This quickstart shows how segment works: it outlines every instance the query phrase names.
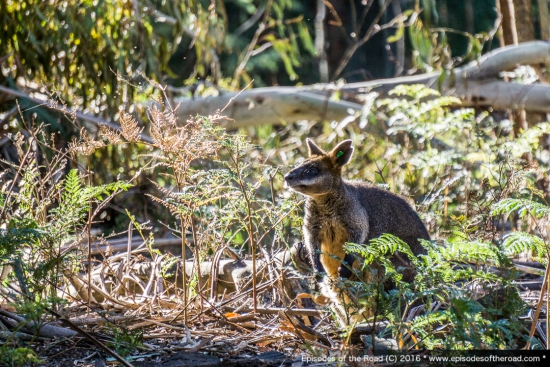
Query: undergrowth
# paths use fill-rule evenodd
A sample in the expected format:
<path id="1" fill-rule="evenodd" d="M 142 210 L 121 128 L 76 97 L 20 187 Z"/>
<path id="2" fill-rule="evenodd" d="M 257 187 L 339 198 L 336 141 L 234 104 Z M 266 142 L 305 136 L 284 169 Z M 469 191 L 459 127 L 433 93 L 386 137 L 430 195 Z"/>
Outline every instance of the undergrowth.
<path id="1" fill-rule="evenodd" d="M 135 229 L 145 242 L 151 260 L 162 267 L 163 281 L 152 284 L 152 298 L 167 294 L 182 305 L 185 325 L 189 320 L 188 310 L 201 314 L 211 301 L 200 264 L 229 248 L 239 257 L 252 259 L 252 276 L 265 270 L 256 268 L 258 258 L 269 259 L 278 251 L 284 251 L 301 238 L 301 200 L 281 188 L 282 174 L 292 165 L 300 162 L 304 137 L 316 131 L 327 143 L 348 136 L 355 142 L 357 154 L 346 173 L 411 197 L 435 240 L 423 243 L 429 253 L 415 257 L 401 240 L 385 234 L 368 245 L 348 244 L 347 249 L 365 258 L 364 265 L 378 272 L 379 283 L 343 281 L 342 288 L 359 296 L 357 308 L 372 307 L 377 310 L 375 321 L 387 320 L 390 326 L 377 338 L 393 337 L 399 349 L 521 349 L 530 339 L 527 325 L 520 318 L 526 308 L 513 282 L 518 276 L 509 257 L 528 250 L 545 266 L 548 261 L 548 219 L 550 212 L 544 185 L 550 154 L 538 144 L 543 135 L 550 132 L 550 124 L 542 123 L 526 131 L 514 133 L 509 122 L 473 110 L 450 108 L 458 101 L 421 86 L 401 87 L 394 90 L 392 98 L 378 99 L 373 95 L 364 96 L 368 105 L 358 124 L 342 123 L 315 127 L 302 123 L 276 131 L 271 127 L 261 127 L 254 141 L 242 133 L 229 133 L 220 126 L 218 116 L 192 118 L 182 123 L 164 95 L 149 107 L 148 130 L 125 110 L 120 113 L 121 132 L 103 126 L 92 135 L 85 131 L 64 150 L 60 151 L 54 138 L 45 137 L 39 126 L 29 134 L 12 136 L 18 159 L 0 161 L 4 170 L 0 175 L 0 262 L 3 266 L 1 296 L 15 305 L 26 304 L 29 318 L 39 323 L 52 318 L 47 309 L 63 310 L 70 276 L 79 274 L 83 283 L 91 283 L 91 248 L 105 239 L 103 222 L 109 201 L 145 177 L 154 189 L 145 193 L 151 206 L 165 213 L 163 220 L 152 222 L 132 215 L 132 207 L 124 208 L 130 223 L 128 233 Z M 114 153 L 122 148 L 137 152 L 136 161 L 144 163 L 130 176 L 106 184 L 92 185 L 93 167 L 88 166 L 90 156 Z M 242 305 L 289 307 L 297 301 L 280 292 L 256 293 L 255 276 L 251 280 L 252 295 Z M 112 347 L 123 354 L 138 347 L 142 337 L 117 327 L 108 330 L 112 337 Z M 418 272 L 414 283 L 402 282 L 399 269 L 395 269 L 388 258 L 397 250 L 409 257 Z M 160 227 L 181 239 L 181 253 L 163 254 L 153 246 Z M 92 305 L 92 290 L 80 293 L 80 303 Z M 13 362 L 27 351 L 12 348 Z M 383 134 L 370 134 L 367 129 L 380 129 Z M 150 142 L 142 139 L 144 131 L 150 135 Z M 177 277 L 173 284 L 166 283 L 170 276 Z"/>
<path id="2" fill-rule="evenodd" d="M 365 258 L 364 267 L 381 264 L 382 268 L 376 267 L 376 271 L 384 272 L 379 284 L 356 282 L 355 287 L 368 289 L 371 296 L 362 298 L 362 306 L 366 307 L 373 303 L 379 311 L 378 320 L 389 320 L 389 327 L 376 337 L 384 338 L 391 337 L 396 339 L 399 349 L 459 349 L 518 349 L 524 347 L 528 338 L 527 323 L 519 318 L 526 312 L 526 306 L 513 282 L 518 276 L 505 252 L 493 243 L 481 241 L 459 241 L 452 243 L 437 244 L 423 240 L 427 255 L 414 256 L 406 243 L 391 235 L 387 234 L 371 241 L 369 245 L 347 244 L 346 249 Z M 400 273 L 387 258 L 396 251 L 405 254 L 413 264 L 417 274 L 412 283 L 402 282 Z M 383 287 L 390 278 L 393 287 Z M 356 271 L 359 278 L 362 272 Z M 500 273 L 493 272 L 496 267 Z"/>

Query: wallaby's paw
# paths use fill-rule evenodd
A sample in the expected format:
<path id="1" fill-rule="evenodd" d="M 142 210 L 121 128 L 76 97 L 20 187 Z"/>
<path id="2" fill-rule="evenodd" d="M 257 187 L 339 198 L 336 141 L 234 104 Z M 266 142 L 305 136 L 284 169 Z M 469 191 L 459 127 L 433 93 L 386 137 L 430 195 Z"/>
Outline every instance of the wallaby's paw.
<path id="1" fill-rule="evenodd" d="M 345 279 L 349 279 L 351 277 L 352 273 L 352 272 L 349 265 L 346 265 L 342 264 L 338 269 L 338 276 Z"/>
<path id="2" fill-rule="evenodd" d="M 345 279 L 349 279 L 353 273 L 352 270 L 353 265 L 356 260 L 355 256 L 351 254 L 346 254 L 346 255 L 341 265 L 339 266 L 338 271 L 338 276 Z"/>
<path id="3" fill-rule="evenodd" d="M 318 296 L 307 293 L 301 293 L 296 296 L 296 299 L 300 299 L 307 298 L 312 299 L 316 304 L 321 306 L 325 306 L 330 302 L 329 298 L 323 295 L 318 295 Z"/>
<path id="4" fill-rule="evenodd" d="M 325 306 L 329 304 L 331 299 L 323 295 L 318 295 L 320 296 L 316 296 L 312 297 L 312 300 L 317 304 L 321 306 Z"/>

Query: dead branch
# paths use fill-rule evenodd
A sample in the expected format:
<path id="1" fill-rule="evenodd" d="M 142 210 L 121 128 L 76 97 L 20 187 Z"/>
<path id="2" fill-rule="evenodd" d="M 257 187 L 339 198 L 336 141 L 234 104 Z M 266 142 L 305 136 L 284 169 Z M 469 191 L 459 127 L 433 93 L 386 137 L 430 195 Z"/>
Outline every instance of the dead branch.
<path id="1" fill-rule="evenodd" d="M 34 321 L 27 320 L 20 316 L 14 314 L 10 312 L 4 310 L 0 307 L 0 314 L 5 318 L 13 320 L 18 328 L 32 334 L 36 332 L 38 336 L 46 338 L 63 337 L 72 337 L 77 335 L 76 332 L 66 328 L 62 328 L 57 326 L 46 324 L 37 325 Z M 7 321 L 4 318 L 3 322 Z"/>
<path id="2" fill-rule="evenodd" d="M 278 315 L 280 312 L 284 312 L 289 315 L 298 316 L 309 316 L 320 317 L 321 313 L 317 310 L 313 309 L 289 309 L 274 307 L 257 307 L 257 313 L 261 314 L 274 315 Z M 248 308 L 249 307 L 240 308 L 240 312 L 252 312 L 252 309 Z M 235 308 L 228 307 L 224 307 L 224 310 L 228 312 L 234 312 Z"/>
<path id="3" fill-rule="evenodd" d="M 79 317 L 71 318 L 70 320 L 73 324 L 78 325 L 92 325 L 122 322 L 127 322 L 141 319 L 140 317 L 135 315 L 122 315 L 120 316 L 98 317 Z M 59 324 L 62 322 L 56 321 L 51 324 Z"/>

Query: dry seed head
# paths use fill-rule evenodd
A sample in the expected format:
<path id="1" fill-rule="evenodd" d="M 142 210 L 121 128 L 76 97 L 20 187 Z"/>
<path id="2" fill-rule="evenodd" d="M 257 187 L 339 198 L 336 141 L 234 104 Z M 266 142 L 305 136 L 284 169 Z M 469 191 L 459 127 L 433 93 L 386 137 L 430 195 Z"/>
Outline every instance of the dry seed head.
<path id="1" fill-rule="evenodd" d="M 23 158 L 24 154 L 23 148 L 23 144 L 25 139 L 23 135 L 18 131 L 14 138 L 14 144 L 16 147 L 18 154 L 20 158 Z"/>

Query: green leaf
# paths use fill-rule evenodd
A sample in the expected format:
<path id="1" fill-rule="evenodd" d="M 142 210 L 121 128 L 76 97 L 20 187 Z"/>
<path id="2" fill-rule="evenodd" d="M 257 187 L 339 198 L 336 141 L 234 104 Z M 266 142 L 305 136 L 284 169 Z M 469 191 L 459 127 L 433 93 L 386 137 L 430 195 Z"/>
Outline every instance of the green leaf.
<path id="1" fill-rule="evenodd" d="M 396 42 L 402 38 L 404 34 L 404 25 L 401 21 L 395 33 L 387 38 L 387 43 L 392 43 Z"/>

